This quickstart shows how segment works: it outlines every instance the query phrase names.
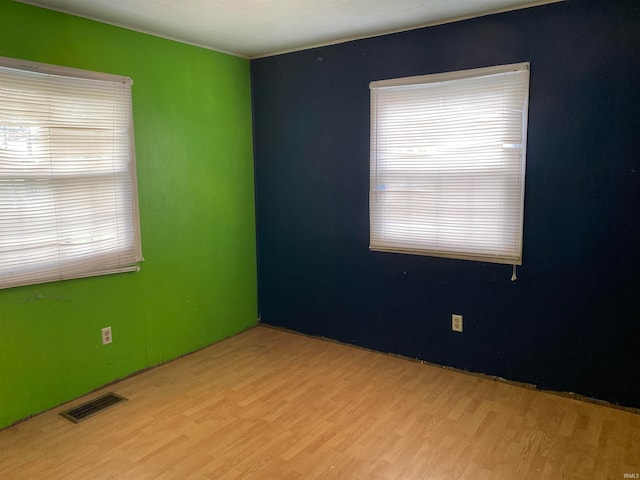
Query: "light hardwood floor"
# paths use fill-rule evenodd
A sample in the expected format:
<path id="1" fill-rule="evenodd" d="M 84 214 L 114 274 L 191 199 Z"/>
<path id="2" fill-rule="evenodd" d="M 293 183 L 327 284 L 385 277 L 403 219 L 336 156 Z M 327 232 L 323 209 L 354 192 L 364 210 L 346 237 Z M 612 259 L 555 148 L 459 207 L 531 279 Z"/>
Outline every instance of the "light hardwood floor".
<path id="1" fill-rule="evenodd" d="M 0 479 L 13 479 L 352 479 L 624 479 L 626 474 L 640 474 L 640 415 L 502 383 L 344 345 L 260 326 L 200 351 L 128 379 L 0 432 Z M 77 425 L 58 417 L 58 413 L 107 391 L 113 391 L 130 399 Z"/>

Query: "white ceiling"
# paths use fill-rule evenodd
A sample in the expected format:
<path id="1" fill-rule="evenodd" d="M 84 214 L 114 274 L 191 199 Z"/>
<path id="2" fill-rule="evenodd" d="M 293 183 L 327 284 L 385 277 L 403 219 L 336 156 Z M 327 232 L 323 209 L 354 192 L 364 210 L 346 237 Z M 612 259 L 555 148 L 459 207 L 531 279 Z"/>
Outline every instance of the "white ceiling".
<path id="1" fill-rule="evenodd" d="M 245 57 L 252 58 L 403 30 L 502 11 L 533 6 L 562 0 L 168 0 L 17 0 L 23 2 L 77 15 Z"/>

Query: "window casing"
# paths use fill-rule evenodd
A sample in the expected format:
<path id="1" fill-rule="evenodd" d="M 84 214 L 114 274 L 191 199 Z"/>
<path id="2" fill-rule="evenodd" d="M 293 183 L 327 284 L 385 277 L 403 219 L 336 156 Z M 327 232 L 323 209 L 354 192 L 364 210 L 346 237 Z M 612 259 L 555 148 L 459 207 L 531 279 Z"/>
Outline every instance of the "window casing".
<path id="1" fill-rule="evenodd" d="M 129 78 L 0 57 L 0 288 L 136 270 L 142 258 L 139 223 L 132 121 L 131 82 Z"/>
<path id="2" fill-rule="evenodd" d="M 520 265 L 522 261 L 522 242 L 529 80 L 529 63 L 524 63 L 456 72 L 371 82 L 370 250 L 424 255 Z"/>

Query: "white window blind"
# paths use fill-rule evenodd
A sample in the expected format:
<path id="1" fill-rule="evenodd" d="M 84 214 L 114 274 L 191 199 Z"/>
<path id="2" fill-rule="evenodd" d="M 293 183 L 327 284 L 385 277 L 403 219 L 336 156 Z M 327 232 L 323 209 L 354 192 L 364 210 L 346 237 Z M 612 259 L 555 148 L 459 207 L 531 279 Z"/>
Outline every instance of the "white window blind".
<path id="1" fill-rule="evenodd" d="M 0 57 L 0 288 L 135 270 L 142 259 L 139 226 L 132 124 L 131 80 L 127 78 Z"/>
<path id="2" fill-rule="evenodd" d="M 529 63 L 524 63 L 449 73 L 371 82 L 370 241 L 370 250 L 406 253 L 520 265 L 522 261 L 522 239 L 529 79 Z"/>

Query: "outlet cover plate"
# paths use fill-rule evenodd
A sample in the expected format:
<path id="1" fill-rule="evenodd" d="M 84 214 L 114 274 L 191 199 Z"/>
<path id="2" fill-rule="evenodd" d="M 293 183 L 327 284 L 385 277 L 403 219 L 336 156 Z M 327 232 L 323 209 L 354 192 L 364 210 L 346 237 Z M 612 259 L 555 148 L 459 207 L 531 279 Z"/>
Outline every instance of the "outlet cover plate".
<path id="1" fill-rule="evenodd" d="M 112 343 L 112 336 L 111 327 L 106 327 L 101 329 L 102 343 L 104 345 Z"/>
<path id="2" fill-rule="evenodd" d="M 452 324 L 452 330 L 456 332 L 463 332 L 463 316 L 458 314 L 452 314 L 451 318 Z"/>

